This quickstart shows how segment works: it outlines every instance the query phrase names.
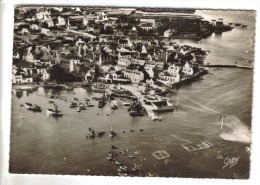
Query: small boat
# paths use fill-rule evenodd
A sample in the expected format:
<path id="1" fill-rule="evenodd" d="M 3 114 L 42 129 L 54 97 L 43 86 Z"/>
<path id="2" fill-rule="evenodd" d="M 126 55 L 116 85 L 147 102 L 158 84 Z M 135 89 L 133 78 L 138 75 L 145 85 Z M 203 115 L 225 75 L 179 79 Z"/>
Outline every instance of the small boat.
<path id="1" fill-rule="evenodd" d="M 158 120 L 161 121 L 162 121 L 162 117 L 158 117 Z"/>
<path id="2" fill-rule="evenodd" d="M 24 106 L 29 110 L 35 111 L 36 112 L 40 112 L 41 111 L 41 107 L 35 104 L 29 103 L 25 103 Z"/>
<path id="3" fill-rule="evenodd" d="M 73 102 L 70 102 L 69 108 L 76 108 L 77 107 L 77 103 Z"/>
<path id="4" fill-rule="evenodd" d="M 86 110 L 86 106 L 82 103 L 80 103 L 79 106 L 81 109 L 82 110 Z"/>
<path id="5" fill-rule="evenodd" d="M 123 165 L 119 165 L 121 166 L 119 168 L 123 170 L 128 171 L 129 170 L 127 166 Z"/>
<path id="6" fill-rule="evenodd" d="M 247 28 L 247 25 L 242 24 L 244 25 L 240 26 L 243 28 Z"/>
<path id="7" fill-rule="evenodd" d="M 51 99 L 57 99 L 57 96 L 54 96 L 52 95 L 48 97 Z"/>
<path id="8" fill-rule="evenodd" d="M 140 170 L 136 167 L 132 167 L 132 169 L 130 169 L 134 172 L 136 172 Z"/>
<path id="9" fill-rule="evenodd" d="M 241 23 L 235 23 L 234 26 L 241 26 Z"/>
<path id="10" fill-rule="evenodd" d="M 112 100 L 111 103 L 111 109 L 118 109 L 117 101 L 116 100 Z"/>
<path id="11" fill-rule="evenodd" d="M 123 106 L 130 106 L 130 103 L 126 102 L 125 103 L 124 101 Z"/>
<path id="12" fill-rule="evenodd" d="M 125 173 L 120 173 L 119 171 L 118 175 L 121 176 L 127 177 L 126 176 L 129 174 Z"/>
<path id="13" fill-rule="evenodd" d="M 112 149 L 116 149 L 118 148 L 114 145 L 110 145 L 110 148 Z"/>
<path id="14" fill-rule="evenodd" d="M 64 115 L 61 113 L 62 112 L 57 109 L 57 105 L 53 105 L 56 107 L 53 109 L 46 109 L 47 114 L 50 115 L 56 116 L 56 117 Z"/>
<path id="15" fill-rule="evenodd" d="M 130 154 L 127 156 L 131 159 L 135 158 L 134 157 L 134 156 Z"/>
<path id="16" fill-rule="evenodd" d="M 89 107 L 93 107 L 94 105 L 92 102 L 88 101 L 87 103 L 86 101 L 86 106 Z"/>
<path id="17" fill-rule="evenodd" d="M 114 151 L 110 151 L 109 150 L 108 155 L 112 156 L 116 156 L 118 154 Z"/>
<path id="18" fill-rule="evenodd" d="M 107 159 L 110 161 L 112 161 L 113 157 L 109 155 L 108 154 Z"/>
<path id="19" fill-rule="evenodd" d="M 89 136 L 91 137 L 95 137 L 95 131 L 91 128 L 89 126 Z"/>
<path id="20" fill-rule="evenodd" d="M 111 129 L 109 133 L 109 136 L 112 138 L 117 135 L 116 134 L 112 129 L 112 126 Z"/>
<path id="21" fill-rule="evenodd" d="M 83 99 L 86 101 L 90 101 L 90 99 L 86 98 Z"/>
<path id="22" fill-rule="evenodd" d="M 104 135 L 106 133 L 103 131 L 99 132 L 98 133 L 98 137 L 100 137 Z"/>
<path id="23" fill-rule="evenodd" d="M 49 101 L 50 104 L 56 103 L 53 101 Z"/>
<path id="24" fill-rule="evenodd" d="M 79 101 L 78 98 L 73 98 L 74 101 Z"/>
<path id="25" fill-rule="evenodd" d="M 116 160 L 115 158 L 115 164 L 120 165 L 124 164 L 125 163 L 121 160 Z"/>
<path id="26" fill-rule="evenodd" d="M 232 21 L 230 24 L 229 22 L 229 25 L 233 25 Z"/>
<path id="27" fill-rule="evenodd" d="M 212 19 L 213 22 L 217 21 L 215 20 L 217 19 Z"/>
<path id="28" fill-rule="evenodd" d="M 78 112 L 82 111 L 81 110 L 81 108 L 82 107 L 79 106 L 75 107 L 75 111 Z"/>
<path id="29" fill-rule="evenodd" d="M 98 101 L 98 106 L 99 108 L 103 108 L 105 105 L 105 101 L 103 99 Z"/>

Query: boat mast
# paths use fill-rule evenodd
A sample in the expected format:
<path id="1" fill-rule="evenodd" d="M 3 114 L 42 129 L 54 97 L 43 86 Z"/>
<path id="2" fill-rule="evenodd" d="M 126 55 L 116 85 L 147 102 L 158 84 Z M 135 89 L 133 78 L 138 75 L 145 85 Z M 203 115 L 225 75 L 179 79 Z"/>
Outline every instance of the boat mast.
<path id="1" fill-rule="evenodd" d="M 221 127 L 221 131 L 223 129 L 224 119 L 223 113 L 222 112 L 222 108 L 221 110 L 221 120 L 222 118 Z"/>

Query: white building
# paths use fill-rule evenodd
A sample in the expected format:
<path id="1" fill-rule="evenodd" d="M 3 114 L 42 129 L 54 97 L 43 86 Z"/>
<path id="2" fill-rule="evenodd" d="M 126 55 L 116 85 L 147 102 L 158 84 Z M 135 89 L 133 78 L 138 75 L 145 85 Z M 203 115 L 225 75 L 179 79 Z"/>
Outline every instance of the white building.
<path id="1" fill-rule="evenodd" d="M 60 16 L 58 16 L 58 21 L 57 26 L 65 26 L 66 24 L 66 22 L 64 18 Z"/>
<path id="2" fill-rule="evenodd" d="M 171 75 L 178 73 L 180 73 L 178 72 L 182 69 L 180 67 L 173 64 L 174 65 L 169 66 L 167 72 Z"/>
<path id="3" fill-rule="evenodd" d="M 144 80 L 144 75 L 142 71 L 135 70 L 131 70 L 127 69 L 123 72 L 125 78 L 126 78 L 130 79 L 132 83 L 141 83 L 139 82 Z"/>
<path id="4" fill-rule="evenodd" d="M 51 35 L 51 31 L 49 29 L 45 28 L 41 28 L 41 33 L 47 36 L 50 36 Z"/>
<path id="5" fill-rule="evenodd" d="M 187 61 L 182 70 L 182 71 L 185 75 L 189 76 L 193 75 L 193 69 L 188 63 Z"/>
<path id="6" fill-rule="evenodd" d="M 171 34 L 171 30 L 169 29 L 164 32 L 164 37 L 168 38 Z"/>

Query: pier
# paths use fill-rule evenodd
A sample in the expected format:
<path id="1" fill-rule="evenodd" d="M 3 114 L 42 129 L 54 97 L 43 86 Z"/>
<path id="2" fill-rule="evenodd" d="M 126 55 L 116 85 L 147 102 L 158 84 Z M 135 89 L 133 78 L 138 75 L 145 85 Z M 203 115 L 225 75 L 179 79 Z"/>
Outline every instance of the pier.
<path id="1" fill-rule="evenodd" d="M 144 94 L 143 96 L 141 93 L 142 92 L 137 91 L 137 87 L 130 86 L 124 85 L 122 85 L 123 88 L 129 91 L 135 96 L 137 97 L 139 102 L 143 108 L 144 108 L 147 113 L 150 119 L 151 118 L 153 120 L 159 120 L 163 118 L 157 116 L 154 111 L 157 107 L 156 107 L 153 105 L 149 105 L 145 104 L 144 100 L 145 100 Z"/>

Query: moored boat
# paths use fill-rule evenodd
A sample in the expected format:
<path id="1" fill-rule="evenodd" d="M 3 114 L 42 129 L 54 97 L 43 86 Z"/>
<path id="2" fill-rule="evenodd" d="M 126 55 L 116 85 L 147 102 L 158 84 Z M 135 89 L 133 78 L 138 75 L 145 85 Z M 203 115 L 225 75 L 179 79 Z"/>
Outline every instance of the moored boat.
<path id="1" fill-rule="evenodd" d="M 114 109 L 118 109 L 118 105 L 116 100 L 112 100 L 111 103 L 111 108 Z"/>
<path id="2" fill-rule="evenodd" d="M 29 110 L 31 110 L 37 112 L 41 112 L 41 107 L 35 104 L 29 103 L 25 103 L 24 106 Z"/>
<path id="3" fill-rule="evenodd" d="M 123 106 L 130 106 L 130 103 L 126 102 L 125 103 L 124 101 Z"/>
<path id="4" fill-rule="evenodd" d="M 94 129 L 93 129 L 89 127 L 89 136 L 91 137 L 95 137 L 95 133 Z"/>
<path id="5" fill-rule="evenodd" d="M 62 112 L 57 109 L 57 105 L 54 105 L 55 108 L 53 109 L 47 108 L 46 111 L 48 115 L 50 115 L 58 117 L 63 115 Z"/>

